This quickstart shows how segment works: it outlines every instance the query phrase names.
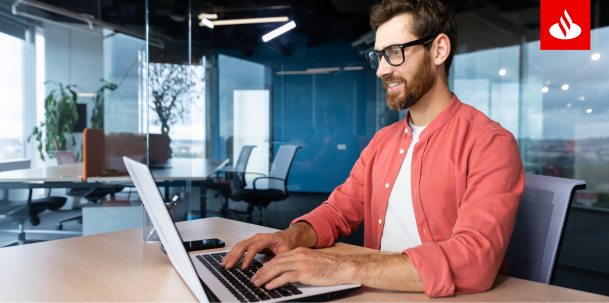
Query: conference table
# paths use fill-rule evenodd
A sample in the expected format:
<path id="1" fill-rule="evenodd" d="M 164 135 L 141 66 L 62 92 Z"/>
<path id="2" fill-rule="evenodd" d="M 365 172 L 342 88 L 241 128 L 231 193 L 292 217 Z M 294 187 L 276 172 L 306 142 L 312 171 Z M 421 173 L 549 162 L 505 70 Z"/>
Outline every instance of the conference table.
<path id="1" fill-rule="evenodd" d="M 160 248 L 160 244 L 142 243 L 142 228 L 114 232 L 25 245 L 0 249 L 0 301 L 22 302 L 27 301 L 63 301 L 68 302 L 81 301 L 134 302 L 138 301 L 161 302 L 195 302 L 195 298 Z M 438 298 L 429 298 L 425 294 L 389 291 L 363 287 L 337 300 L 346 302 L 425 301 L 516 301 L 609 302 L 609 297 L 499 275 L 490 290 L 480 293 Z M 240 241 L 259 233 L 270 233 L 278 230 L 270 228 L 219 218 L 208 218 L 176 223 L 184 241 L 212 238 L 218 238 L 226 242 L 227 247 L 208 251 L 228 250 Z M 382 252 L 361 247 L 336 242 L 332 247 L 321 249 L 326 252 L 340 254 L 377 254 Z"/>
<path id="2" fill-rule="evenodd" d="M 0 189 L 69 188 L 113 188 L 119 186 L 133 186 L 129 175 L 110 175 L 94 177 L 89 177 L 86 181 L 82 181 L 83 163 L 77 163 L 48 167 L 24 169 L 0 172 Z M 200 188 L 201 198 L 201 217 L 206 217 L 205 182 L 211 175 L 224 168 L 229 161 L 228 159 L 182 158 L 170 158 L 164 168 L 151 170 L 158 186 L 166 188 L 173 187 L 184 187 L 189 181 L 191 186 Z M 165 190 L 165 199 L 169 201 L 169 190 Z"/>

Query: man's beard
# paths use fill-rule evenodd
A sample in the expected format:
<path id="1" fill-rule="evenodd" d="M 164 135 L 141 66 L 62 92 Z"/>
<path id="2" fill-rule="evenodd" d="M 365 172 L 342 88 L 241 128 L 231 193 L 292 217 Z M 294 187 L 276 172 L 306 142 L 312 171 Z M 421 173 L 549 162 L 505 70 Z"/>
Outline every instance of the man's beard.
<path id="1" fill-rule="evenodd" d="M 386 94 L 387 105 L 393 110 L 403 110 L 411 107 L 414 105 L 430 90 L 434 83 L 434 76 L 431 70 L 430 64 L 431 64 L 430 54 L 426 53 L 421 63 L 414 74 L 410 82 L 399 76 L 395 75 L 388 78 L 384 79 L 384 85 L 387 93 Z M 388 86 L 387 82 L 394 82 L 397 81 L 403 81 L 403 87 L 401 91 L 390 93 L 387 91 Z"/>

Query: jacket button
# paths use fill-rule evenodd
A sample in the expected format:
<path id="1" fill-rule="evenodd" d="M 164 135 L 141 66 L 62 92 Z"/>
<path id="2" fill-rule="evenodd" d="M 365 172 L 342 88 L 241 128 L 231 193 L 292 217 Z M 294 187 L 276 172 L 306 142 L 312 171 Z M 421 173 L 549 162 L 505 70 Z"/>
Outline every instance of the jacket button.
<path id="1" fill-rule="evenodd" d="M 387 182 L 385 185 L 386 188 L 389 188 L 390 186 L 389 182 L 388 184 Z"/>
<path id="2" fill-rule="evenodd" d="M 408 129 L 406 127 L 405 132 L 406 133 L 408 133 Z"/>
<path id="3" fill-rule="evenodd" d="M 400 149 L 400 154 L 404 154 L 404 149 Z"/>
<path id="4" fill-rule="evenodd" d="M 379 224 L 382 224 L 382 219 L 379 219 Z"/>

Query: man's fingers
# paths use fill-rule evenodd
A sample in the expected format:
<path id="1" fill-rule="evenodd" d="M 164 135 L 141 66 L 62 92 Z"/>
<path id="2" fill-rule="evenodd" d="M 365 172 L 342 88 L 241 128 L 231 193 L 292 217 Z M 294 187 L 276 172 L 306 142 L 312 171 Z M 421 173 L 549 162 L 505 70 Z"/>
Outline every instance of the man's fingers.
<path id="1" fill-rule="evenodd" d="M 293 271 L 297 269 L 297 264 L 289 260 L 284 260 L 280 262 L 269 263 L 262 267 L 265 269 L 262 272 L 258 271 L 252 279 L 255 285 L 259 287 L 265 284 L 279 276 L 284 273 Z"/>
<path id="2" fill-rule="evenodd" d="M 272 239 L 270 235 L 266 234 L 263 234 L 258 237 L 256 241 L 250 245 L 247 249 L 247 254 L 246 254 L 242 263 L 242 269 L 248 268 L 256 255 L 258 253 L 265 249 L 269 248 L 272 243 Z"/>
<path id="3" fill-rule="evenodd" d="M 232 268 L 236 262 L 240 259 L 249 244 L 250 239 L 239 243 L 234 247 L 230 251 L 225 257 L 222 263 L 222 266 L 226 267 L 228 269 Z"/>
<path id="4" fill-rule="evenodd" d="M 293 283 L 300 282 L 299 279 L 299 275 L 298 271 L 290 271 L 280 275 L 280 276 L 274 279 L 267 283 L 265 287 L 267 290 L 271 290 L 282 286 L 288 283 Z"/>

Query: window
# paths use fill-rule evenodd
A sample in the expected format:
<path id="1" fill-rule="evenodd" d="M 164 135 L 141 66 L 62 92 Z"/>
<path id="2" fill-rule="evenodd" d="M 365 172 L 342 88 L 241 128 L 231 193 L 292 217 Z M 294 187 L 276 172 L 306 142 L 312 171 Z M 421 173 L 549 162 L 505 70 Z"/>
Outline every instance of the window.
<path id="1" fill-rule="evenodd" d="M 0 67 L 0 101 L 2 108 L 0 115 L 0 160 L 18 158 L 24 157 L 24 140 L 23 89 L 23 40 L 8 35 L 0 32 Z"/>

